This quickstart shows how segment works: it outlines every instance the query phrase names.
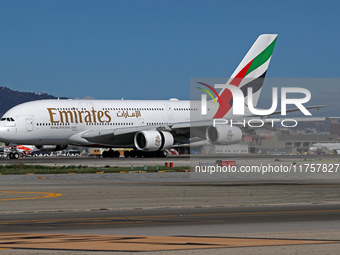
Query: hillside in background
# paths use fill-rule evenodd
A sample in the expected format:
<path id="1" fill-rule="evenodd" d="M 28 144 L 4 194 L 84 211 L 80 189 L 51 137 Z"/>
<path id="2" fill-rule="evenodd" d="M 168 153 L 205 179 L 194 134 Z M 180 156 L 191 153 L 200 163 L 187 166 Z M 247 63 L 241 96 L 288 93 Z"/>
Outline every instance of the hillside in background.
<path id="1" fill-rule="evenodd" d="M 6 87 L 0 87 L 0 116 L 4 116 L 2 115 L 11 108 L 19 104 L 30 101 L 45 99 L 57 99 L 57 98 L 51 95 L 49 95 L 43 92 L 36 94 L 37 93 L 27 92 L 21 92 L 12 90 Z"/>

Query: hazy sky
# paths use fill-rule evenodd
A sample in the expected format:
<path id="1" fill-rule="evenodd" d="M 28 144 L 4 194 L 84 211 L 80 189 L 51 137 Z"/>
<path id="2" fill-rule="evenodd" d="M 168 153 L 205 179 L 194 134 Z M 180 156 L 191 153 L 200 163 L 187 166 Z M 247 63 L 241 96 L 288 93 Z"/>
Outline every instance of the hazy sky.
<path id="1" fill-rule="evenodd" d="M 259 34 L 266 33 L 278 33 L 279 35 L 267 75 L 274 78 L 309 77 L 339 77 L 340 41 L 339 24 L 339 1 L 251 1 L 149 0 L 34 0 L 0 0 L 0 86 L 5 86 L 15 90 L 34 92 L 44 91 L 55 96 L 78 97 L 94 97 L 98 99 L 165 99 L 173 97 L 181 99 L 189 99 L 189 91 L 190 78 L 205 77 L 229 77 Z"/>

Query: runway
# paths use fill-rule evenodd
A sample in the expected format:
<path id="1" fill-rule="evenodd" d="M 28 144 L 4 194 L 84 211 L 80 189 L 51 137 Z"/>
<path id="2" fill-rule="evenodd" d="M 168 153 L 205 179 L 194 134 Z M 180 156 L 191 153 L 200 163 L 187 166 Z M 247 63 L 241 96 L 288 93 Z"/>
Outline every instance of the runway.
<path id="1" fill-rule="evenodd" d="M 0 234 L 0 247 L 3 254 L 19 254 L 87 254 L 111 252 L 143 251 L 148 252 L 156 251 L 171 254 L 204 254 L 208 251 L 213 254 L 227 253 L 231 248 L 233 254 L 294 253 L 336 253 L 340 247 L 340 205 L 339 201 L 340 183 L 337 178 L 321 180 L 314 178 L 288 178 L 271 181 L 271 177 L 251 177 L 251 181 L 236 177 L 218 180 L 199 177 L 190 173 L 167 173 L 79 174 L 31 175 L 0 175 Z M 257 158 L 240 159 L 245 164 L 252 164 Z M 322 162 L 336 162 L 335 158 L 326 158 Z M 46 164 L 61 159 L 43 159 Z M 269 158 L 270 163 L 276 160 Z M 187 160 L 182 158 L 177 161 Z"/>
<path id="2" fill-rule="evenodd" d="M 8 214 L 2 214 L 0 224 L 2 233 L 51 233 L 86 234 L 135 235 L 162 236 L 168 235 L 179 236 L 178 230 L 182 229 L 181 235 L 191 236 L 200 235 L 198 236 L 225 235 L 226 227 L 229 234 L 238 233 L 256 233 L 260 227 L 262 231 L 271 232 L 278 226 L 285 225 L 286 230 L 295 231 L 297 224 L 301 224 L 300 230 L 307 231 L 317 231 L 321 228 L 327 228 L 327 230 L 335 230 L 340 226 L 334 222 L 338 222 L 340 218 L 340 205 L 297 205 L 281 206 L 283 205 L 269 206 L 255 207 L 251 206 L 237 207 L 233 206 L 227 207 L 176 208 L 133 210 L 102 210 L 80 211 L 50 212 L 22 213 L 10 215 Z M 309 222 L 319 222 L 310 226 Z"/>

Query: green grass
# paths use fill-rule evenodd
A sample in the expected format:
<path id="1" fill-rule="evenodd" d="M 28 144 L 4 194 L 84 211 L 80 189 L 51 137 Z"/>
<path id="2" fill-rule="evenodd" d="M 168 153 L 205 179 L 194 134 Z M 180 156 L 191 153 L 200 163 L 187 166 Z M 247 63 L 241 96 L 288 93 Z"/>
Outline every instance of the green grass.
<path id="1" fill-rule="evenodd" d="M 63 174 L 72 172 L 73 173 L 95 173 L 104 171 L 104 173 L 118 173 L 121 171 L 131 172 L 131 167 L 123 167 L 111 166 L 107 165 L 103 167 L 91 167 L 79 165 L 79 166 L 72 165 L 68 166 L 46 166 L 38 165 L 16 164 L 8 164 L 6 165 L 0 165 L 0 174 L 4 175 L 13 174 L 25 174 L 29 173 L 40 174 Z M 175 167 L 171 168 L 169 167 L 159 166 L 158 169 L 160 171 L 168 170 L 169 171 L 183 172 L 190 167 Z M 156 166 L 148 166 L 146 172 L 156 172 Z M 140 170 L 144 171 L 144 166 L 134 166 L 134 172 L 138 172 L 140 168 Z"/>

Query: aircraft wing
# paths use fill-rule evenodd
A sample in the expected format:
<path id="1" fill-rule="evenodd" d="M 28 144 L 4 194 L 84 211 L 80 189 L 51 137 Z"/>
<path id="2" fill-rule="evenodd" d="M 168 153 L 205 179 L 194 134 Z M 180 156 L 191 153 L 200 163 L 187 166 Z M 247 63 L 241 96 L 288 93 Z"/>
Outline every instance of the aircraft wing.
<path id="1" fill-rule="evenodd" d="M 107 129 L 95 130 L 86 131 L 79 136 L 92 144 L 114 146 L 119 147 L 119 145 L 126 146 L 134 146 L 134 138 L 136 133 L 142 131 L 163 131 L 171 133 L 175 144 L 189 143 L 190 140 L 194 138 L 202 139 L 206 139 L 206 133 L 207 127 L 214 125 L 214 120 L 216 124 L 226 124 L 240 128 L 244 132 L 252 132 L 258 128 L 261 127 L 271 130 L 276 130 L 275 124 L 280 124 L 283 120 L 288 126 L 289 120 L 286 118 L 274 118 L 259 117 L 253 118 L 248 117 L 240 119 L 235 118 L 229 124 L 222 119 L 220 121 L 211 119 L 205 120 L 183 122 L 165 125 L 148 125 Z M 299 117 L 297 118 L 292 118 L 292 121 L 302 122 L 323 121 L 327 119 L 327 117 Z M 248 123 L 249 119 L 252 121 Z"/>
<path id="2" fill-rule="evenodd" d="M 131 144 L 133 145 L 134 140 L 134 136 L 137 132 L 150 130 L 163 131 L 170 132 L 174 137 L 176 143 L 184 143 L 189 141 L 190 137 L 190 128 L 197 128 L 202 129 L 202 135 L 199 136 L 204 136 L 205 128 L 209 126 L 213 125 L 213 120 L 203 120 L 205 121 L 185 122 L 178 123 L 167 125 L 150 125 L 144 126 L 126 127 L 110 129 L 93 130 L 84 132 L 81 137 L 89 142 L 97 144 L 106 145 L 111 145 L 122 144 L 126 145 Z"/>
<path id="3" fill-rule="evenodd" d="M 214 125 L 214 119 L 206 120 L 187 122 L 182 122 L 169 125 L 163 125 L 126 127 L 110 129 L 93 130 L 85 132 L 80 136 L 90 142 L 101 144 L 115 144 L 120 136 L 123 140 L 127 139 L 133 142 L 133 137 L 137 132 L 142 131 L 150 130 L 165 131 L 172 133 L 175 138 L 183 136 L 179 139 L 176 139 L 180 141 L 183 140 L 187 140 L 196 136 L 204 138 L 205 132 L 206 127 Z M 288 119 L 280 118 L 258 118 L 259 121 L 263 121 L 264 124 L 263 128 L 273 129 L 271 128 L 274 124 Z M 233 126 L 236 126 L 244 130 L 249 130 L 249 126 L 247 124 L 247 118 L 245 123 L 243 119 L 234 119 L 232 123 Z M 302 117 L 293 119 L 299 122 L 301 121 L 306 122 L 319 121 L 323 121 L 327 119 L 327 117 Z M 254 126 L 260 123 L 254 122 L 252 123 Z M 192 133 L 190 136 L 190 131 Z"/>
<path id="4" fill-rule="evenodd" d="M 139 131 L 147 130 L 152 129 L 151 126 L 137 126 L 135 127 L 128 127 L 111 129 L 93 130 L 88 131 L 83 134 L 82 137 L 82 138 L 87 139 L 92 139 L 92 138 L 105 136 L 107 137 L 111 136 L 122 135 L 131 133 L 135 133 Z"/>
<path id="5" fill-rule="evenodd" d="M 142 131 L 152 130 L 161 131 L 166 131 L 172 133 L 175 138 L 178 136 L 173 128 L 169 125 L 148 125 L 146 126 L 124 127 L 120 128 L 108 129 L 94 130 L 88 131 L 82 134 L 81 133 L 81 137 L 89 142 L 102 145 L 118 145 L 116 144 L 125 145 L 129 145 L 134 146 L 134 136 L 137 132 Z M 187 128 L 187 129 L 189 133 L 189 128 Z"/>
<path id="6" fill-rule="evenodd" d="M 127 127 L 110 129 L 92 130 L 86 132 L 81 135 L 81 137 L 89 142 L 97 144 L 106 145 L 113 145 L 118 144 L 129 145 L 133 145 L 134 135 L 136 133 L 139 131 L 148 130 L 152 129 L 152 126 L 138 126 L 134 127 Z"/>

